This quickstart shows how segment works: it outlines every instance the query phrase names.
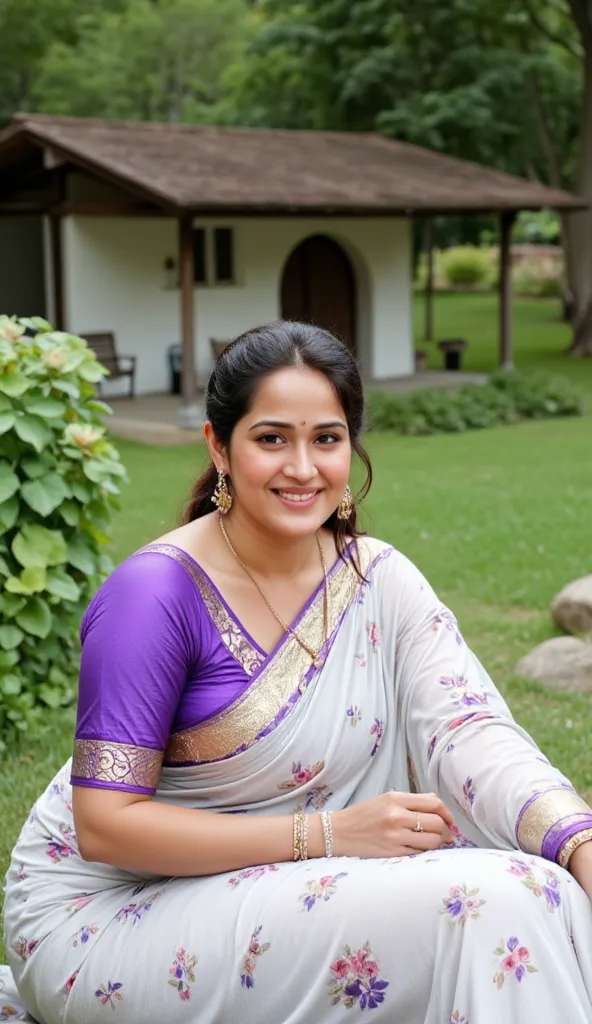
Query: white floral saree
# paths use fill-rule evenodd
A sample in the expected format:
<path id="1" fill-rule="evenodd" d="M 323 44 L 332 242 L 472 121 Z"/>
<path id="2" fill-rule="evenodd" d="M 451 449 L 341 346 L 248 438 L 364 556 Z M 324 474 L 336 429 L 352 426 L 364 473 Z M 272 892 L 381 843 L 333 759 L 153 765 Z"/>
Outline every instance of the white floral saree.
<path id="1" fill-rule="evenodd" d="M 139 877 L 114 867 L 84 862 L 78 854 L 71 808 L 70 765 L 65 765 L 36 804 L 18 840 L 7 877 L 5 927 L 11 970 L 0 974 L 0 1020 L 26 1019 L 24 1007 L 42 1024 L 165 1024 L 339 1024 L 367 1015 L 378 1024 L 589 1024 L 592 1019 L 592 906 L 574 879 L 555 862 L 565 841 L 590 823 L 590 810 L 512 719 L 500 695 L 461 637 L 454 618 L 407 559 L 382 542 L 368 539 L 358 545 L 364 582 L 343 562 L 330 577 L 331 632 L 321 668 L 312 668 L 307 654 L 289 634 L 271 658 L 256 670 L 244 695 L 220 715 L 171 739 L 167 766 L 161 770 L 156 798 L 191 808 L 260 815 L 338 809 L 391 789 L 437 792 L 454 812 L 457 824 L 452 847 L 415 856 L 376 860 L 348 858 L 262 865 L 204 878 Z M 314 649 L 322 642 L 322 600 L 319 594 L 306 609 L 298 629 Z"/>

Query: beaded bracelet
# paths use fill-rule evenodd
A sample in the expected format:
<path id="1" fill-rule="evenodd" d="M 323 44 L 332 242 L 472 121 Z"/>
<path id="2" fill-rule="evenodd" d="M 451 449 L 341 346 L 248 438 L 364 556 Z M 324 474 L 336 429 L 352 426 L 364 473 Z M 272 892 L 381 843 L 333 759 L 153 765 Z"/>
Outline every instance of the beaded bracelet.
<path id="1" fill-rule="evenodd" d="M 308 860 L 308 816 L 300 809 L 294 813 L 293 820 L 293 861 Z"/>
<path id="2" fill-rule="evenodd" d="M 325 844 L 325 855 L 327 859 L 333 857 L 333 832 L 331 816 L 329 812 L 324 811 L 320 814 Z"/>

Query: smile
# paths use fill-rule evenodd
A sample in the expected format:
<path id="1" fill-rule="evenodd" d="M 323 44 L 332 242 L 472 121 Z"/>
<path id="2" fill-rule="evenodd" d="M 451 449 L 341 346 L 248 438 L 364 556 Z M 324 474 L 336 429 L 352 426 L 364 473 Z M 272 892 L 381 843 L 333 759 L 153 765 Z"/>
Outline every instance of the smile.
<path id="1" fill-rule="evenodd" d="M 320 492 L 317 490 L 306 492 L 293 492 L 286 490 L 277 490 L 275 492 L 282 501 L 293 504 L 298 504 L 303 505 L 311 503 L 317 496 Z"/>

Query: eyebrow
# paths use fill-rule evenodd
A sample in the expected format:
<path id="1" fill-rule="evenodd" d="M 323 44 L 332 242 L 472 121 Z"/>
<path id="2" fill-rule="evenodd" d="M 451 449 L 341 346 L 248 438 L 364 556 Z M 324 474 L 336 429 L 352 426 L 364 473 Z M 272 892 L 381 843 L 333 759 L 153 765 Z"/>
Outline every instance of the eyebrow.
<path id="1" fill-rule="evenodd" d="M 264 426 L 285 429 L 295 429 L 294 424 L 288 422 L 269 419 L 271 420 L 261 420 L 249 427 L 249 432 Z M 340 420 L 335 420 L 317 424 L 312 428 L 315 430 L 325 430 L 333 428 L 341 428 L 347 431 L 347 424 Z"/>

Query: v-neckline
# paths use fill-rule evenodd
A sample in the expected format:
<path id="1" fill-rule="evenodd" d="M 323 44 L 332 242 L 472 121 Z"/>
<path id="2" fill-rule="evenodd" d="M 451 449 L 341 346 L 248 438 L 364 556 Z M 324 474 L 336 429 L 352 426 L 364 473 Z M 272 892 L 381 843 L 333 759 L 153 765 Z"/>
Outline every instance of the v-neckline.
<path id="1" fill-rule="evenodd" d="M 203 577 L 228 616 L 236 625 L 239 631 L 251 647 L 255 649 L 261 657 L 263 665 L 270 662 L 293 633 L 304 616 L 324 587 L 324 578 L 317 586 L 289 625 L 287 631 L 282 634 L 269 653 L 263 648 L 245 627 L 224 596 L 210 575 L 196 558 L 180 546 L 166 542 L 154 542 L 141 549 L 145 552 L 167 548 L 176 552 L 189 562 Z M 356 539 L 352 539 L 345 547 L 342 554 L 338 554 L 336 559 L 327 571 L 327 582 L 331 579 L 339 567 L 345 564 L 345 557 L 349 552 Z"/>

